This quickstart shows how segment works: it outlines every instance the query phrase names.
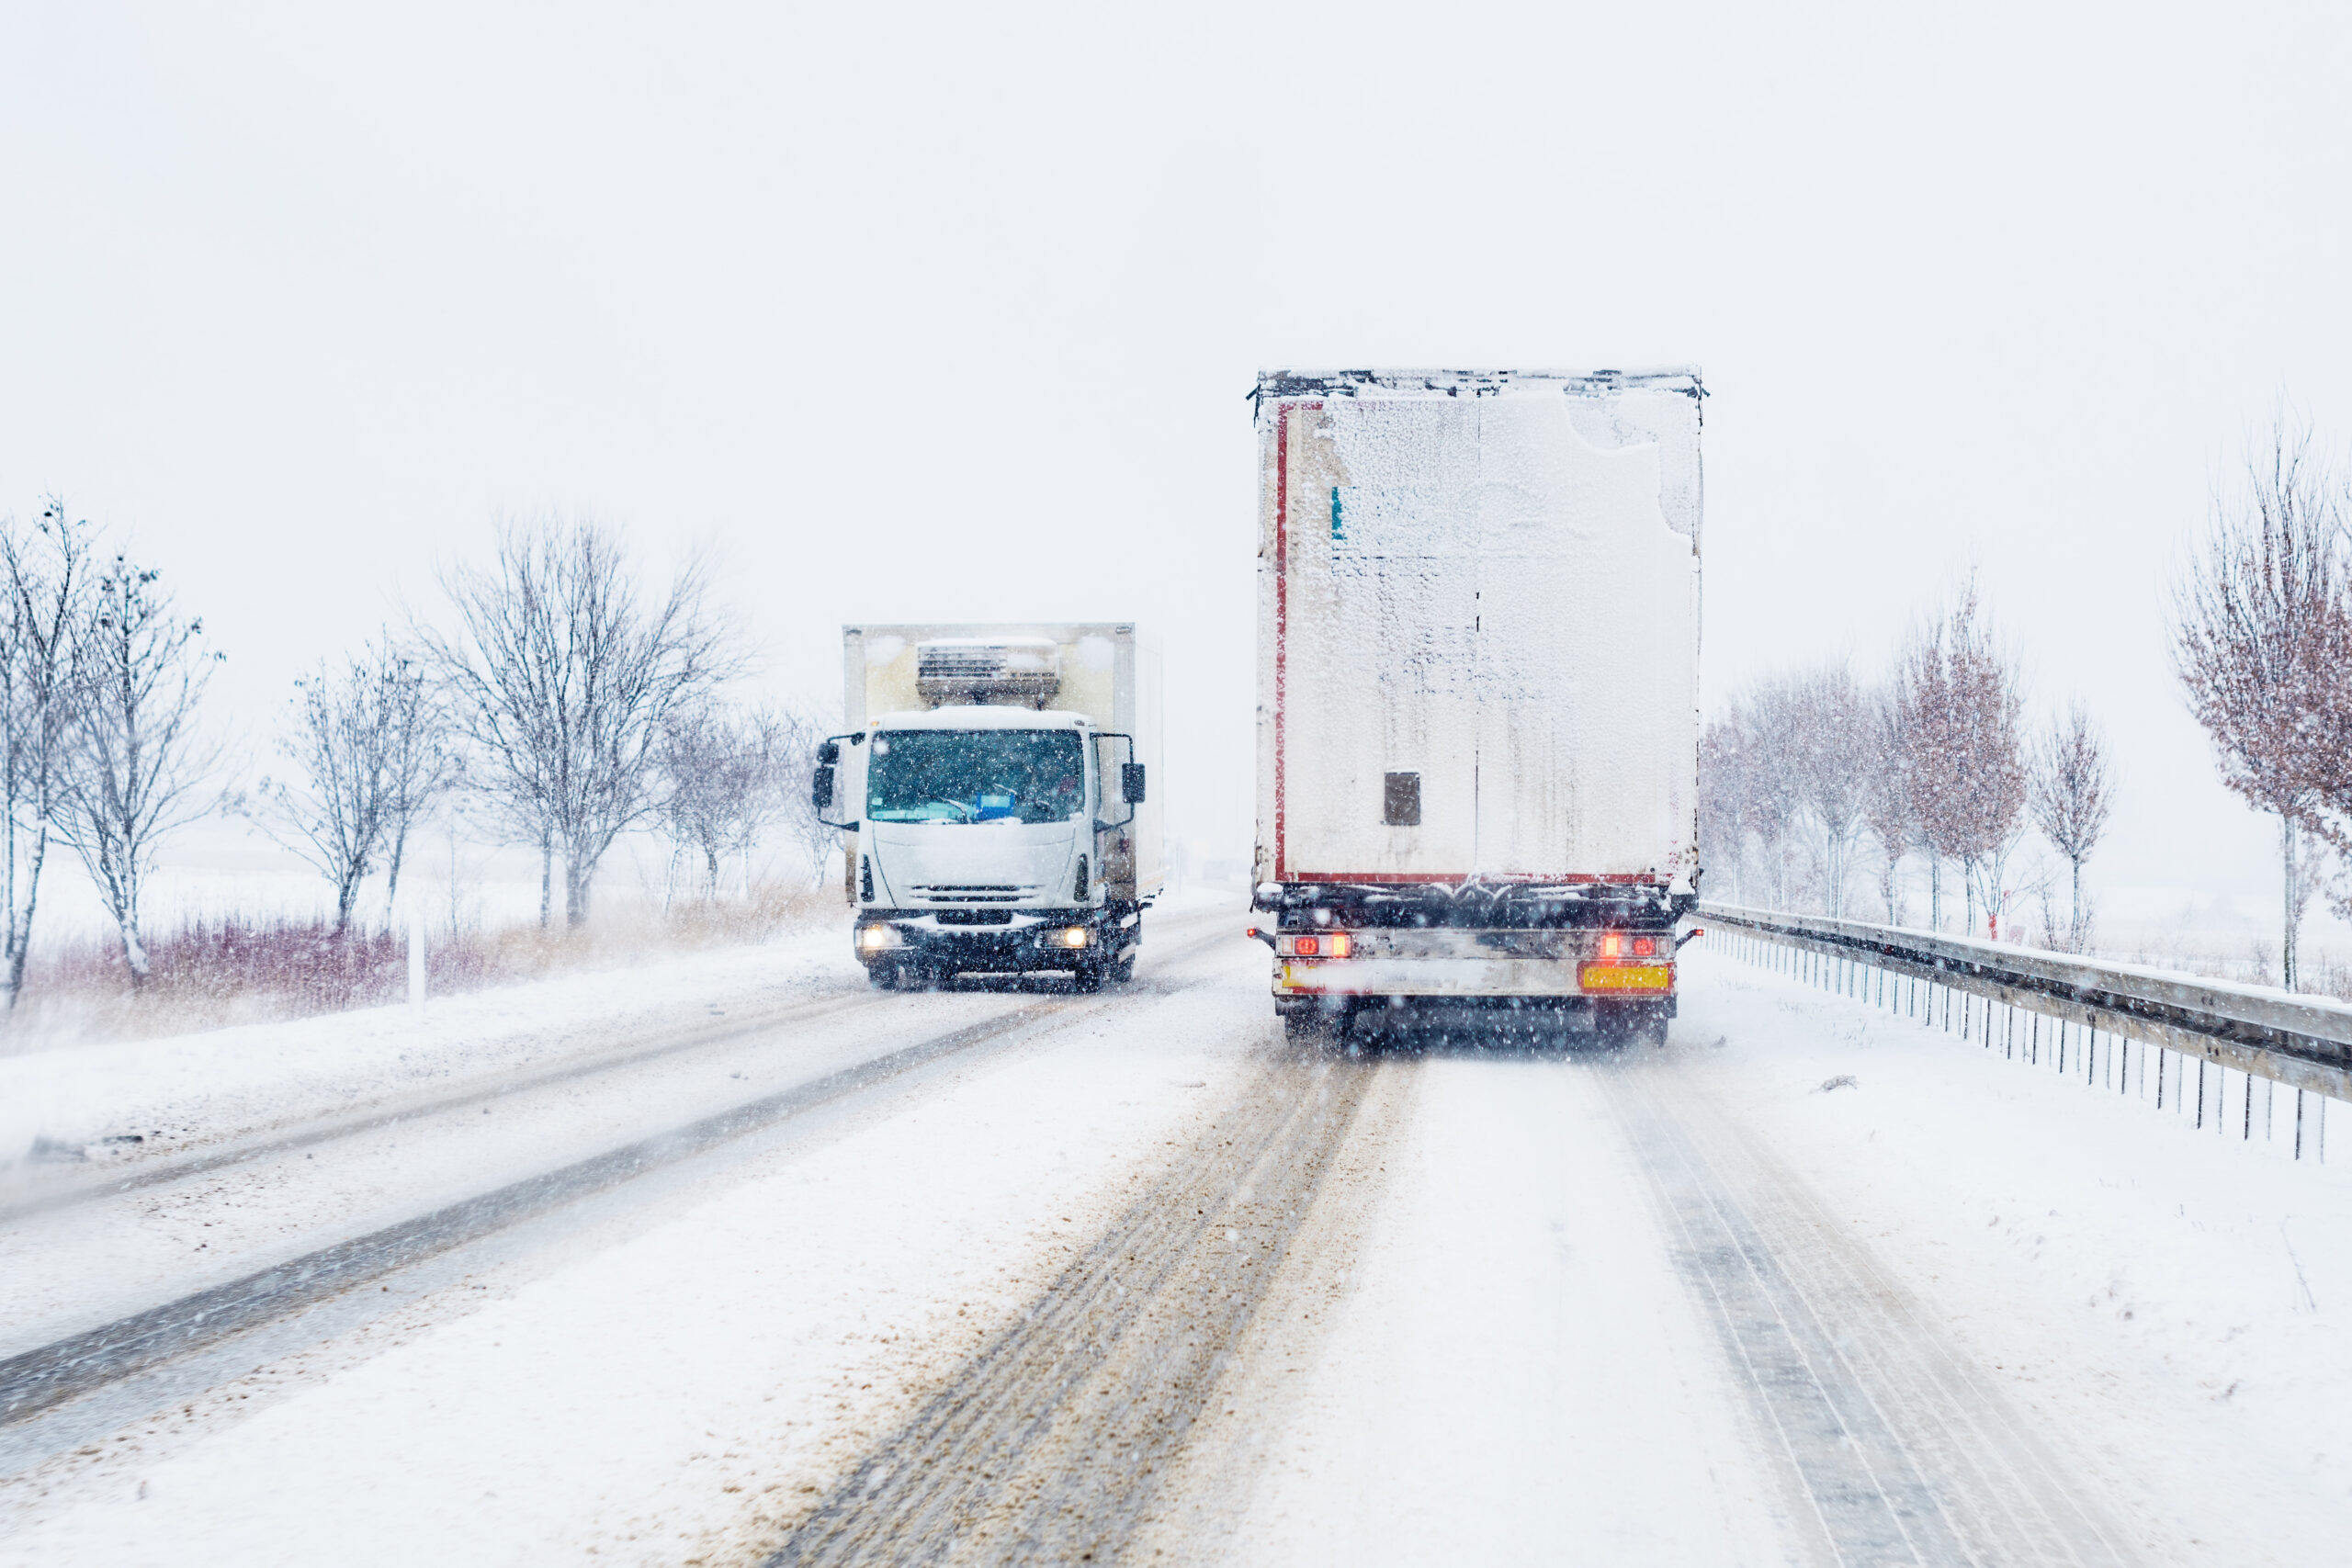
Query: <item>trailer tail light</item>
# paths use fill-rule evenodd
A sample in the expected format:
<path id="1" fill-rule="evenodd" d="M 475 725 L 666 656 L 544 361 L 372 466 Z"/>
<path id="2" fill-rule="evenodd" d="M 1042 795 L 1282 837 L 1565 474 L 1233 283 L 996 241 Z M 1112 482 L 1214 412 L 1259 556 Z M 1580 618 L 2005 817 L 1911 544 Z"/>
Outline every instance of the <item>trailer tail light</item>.
<path id="1" fill-rule="evenodd" d="M 1587 992 L 1638 993 L 1670 993 L 1673 988 L 1673 967 L 1668 964 L 1587 963 L 1579 966 L 1579 986 Z"/>
<path id="2" fill-rule="evenodd" d="M 1659 952 L 1657 939 L 1655 935 L 1633 934 L 1617 931 L 1604 931 L 1600 936 L 1597 947 L 1597 956 L 1604 960 L 1644 959 L 1657 957 Z"/>
<path id="3" fill-rule="evenodd" d="M 1323 933 L 1278 936 L 1276 949 L 1278 955 L 1314 958 L 1347 959 L 1352 954 L 1352 937 L 1342 931 Z"/>

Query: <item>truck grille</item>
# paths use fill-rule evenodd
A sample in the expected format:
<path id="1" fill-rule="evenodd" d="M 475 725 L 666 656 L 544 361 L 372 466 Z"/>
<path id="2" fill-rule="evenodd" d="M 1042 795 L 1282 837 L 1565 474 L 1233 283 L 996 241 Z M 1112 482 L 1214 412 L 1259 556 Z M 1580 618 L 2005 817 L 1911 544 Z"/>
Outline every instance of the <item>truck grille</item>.
<path id="1" fill-rule="evenodd" d="M 929 902 L 959 903 L 1001 903 L 1014 902 L 1036 893 L 1037 888 L 1006 885 L 970 885 L 967 886 L 916 886 L 911 890 L 916 897 Z"/>

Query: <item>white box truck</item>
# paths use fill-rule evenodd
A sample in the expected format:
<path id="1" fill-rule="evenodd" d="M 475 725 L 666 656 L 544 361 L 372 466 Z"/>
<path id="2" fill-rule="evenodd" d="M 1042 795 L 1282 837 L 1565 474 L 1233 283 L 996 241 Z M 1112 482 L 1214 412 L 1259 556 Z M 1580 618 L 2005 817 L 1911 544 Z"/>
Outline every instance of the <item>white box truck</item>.
<path id="1" fill-rule="evenodd" d="M 844 733 L 823 743 L 812 788 L 820 815 L 848 832 L 844 868 L 856 954 L 877 987 L 939 985 L 959 974 L 1063 973 L 1084 991 L 1130 978 L 1142 936 L 1142 912 L 1162 887 L 1161 805 L 1146 786 L 1161 736 L 1158 647 L 1128 623 L 844 626 Z"/>
<path id="2" fill-rule="evenodd" d="M 1697 372 L 1403 371 L 1261 372 L 1255 397 L 1260 476 L 1256 907 L 1269 913 L 1275 1005 L 1293 1032 L 1341 1027 L 1361 1010 L 1428 1001 L 1541 1010 L 1613 1042 L 1663 1037 L 1675 1006 L 1675 926 L 1695 903 L 1702 397 Z"/>

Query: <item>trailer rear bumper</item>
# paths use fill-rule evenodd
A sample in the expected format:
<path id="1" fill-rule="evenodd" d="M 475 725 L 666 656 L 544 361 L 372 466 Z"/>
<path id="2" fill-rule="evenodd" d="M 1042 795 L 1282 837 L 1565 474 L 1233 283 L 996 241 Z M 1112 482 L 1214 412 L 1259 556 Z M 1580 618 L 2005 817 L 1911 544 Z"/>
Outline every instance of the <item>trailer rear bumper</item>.
<path id="1" fill-rule="evenodd" d="M 1479 957 L 1381 958 L 1313 961 L 1286 958 L 1275 962 L 1272 988 L 1276 998 L 1586 998 L 1611 1001 L 1674 1002 L 1676 979 L 1672 964 L 1611 964 L 1499 956 Z"/>

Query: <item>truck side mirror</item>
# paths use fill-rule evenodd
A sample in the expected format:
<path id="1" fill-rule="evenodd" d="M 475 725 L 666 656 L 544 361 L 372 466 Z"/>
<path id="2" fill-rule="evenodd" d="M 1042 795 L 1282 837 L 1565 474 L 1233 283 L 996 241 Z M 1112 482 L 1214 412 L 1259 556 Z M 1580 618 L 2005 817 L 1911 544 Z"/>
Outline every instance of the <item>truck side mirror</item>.
<path id="1" fill-rule="evenodd" d="M 811 783 L 811 804 L 820 815 L 831 807 L 835 787 L 836 769 L 830 761 L 823 761 L 814 771 Z M 829 743 L 827 750 L 832 750 Z"/>
<path id="2" fill-rule="evenodd" d="M 1121 794 L 1125 801 L 1131 805 L 1139 805 L 1146 800 L 1146 766 L 1140 762 L 1129 761 L 1121 766 Z"/>
<path id="3" fill-rule="evenodd" d="M 829 739 L 820 743 L 817 755 L 818 763 L 826 767 L 832 767 L 839 762 L 839 745 L 836 740 Z"/>

